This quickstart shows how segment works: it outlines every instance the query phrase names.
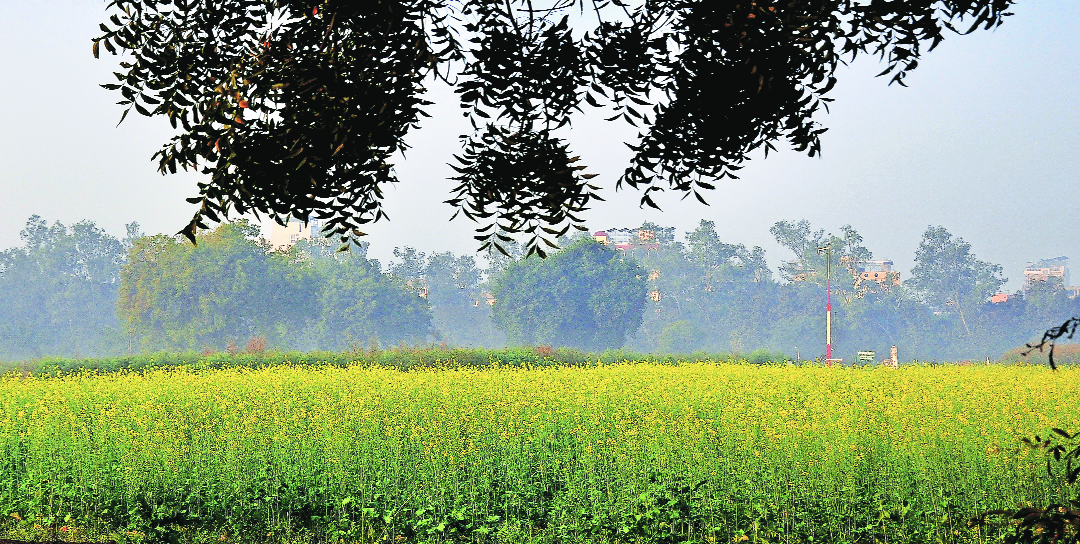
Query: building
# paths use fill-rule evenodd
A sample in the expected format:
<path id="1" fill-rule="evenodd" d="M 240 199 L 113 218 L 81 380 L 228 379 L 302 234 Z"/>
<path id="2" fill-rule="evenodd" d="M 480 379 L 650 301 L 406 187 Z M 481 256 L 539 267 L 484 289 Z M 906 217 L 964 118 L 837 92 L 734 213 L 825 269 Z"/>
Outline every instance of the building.
<path id="1" fill-rule="evenodd" d="M 474 300 L 474 307 L 480 307 L 481 304 L 486 304 L 492 307 L 495 305 L 496 301 L 495 297 L 489 292 L 485 291 L 480 293 L 480 298 Z"/>
<path id="2" fill-rule="evenodd" d="M 307 223 L 294 218 L 290 218 L 285 226 L 275 223 L 272 226 L 269 242 L 271 246 L 274 250 L 284 250 L 289 248 L 300 240 L 311 240 L 313 233 L 320 233 L 324 223 L 317 219 L 311 219 Z"/>
<path id="3" fill-rule="evenodd" d="M 990 302 L 994 304 L 998 304 L 1007 302 L 1011 296 L 1006 293 L 996 293 L 991 297 Z"/>
<path id="4" fill-rule="evenodd" d="M 1028 263 L 1024 270 L 1025 287 L 1037 281 L 1046 281 L 1052 278 L 1061 278 L 1062 285 L 1069 285 L 1069 276 L 1067 268 L 1068 257 L 1062 256 Z"/>
<path id="5" fill-rule="evenodd" d="M 899 271 L 893 270 L 894 262 L 890 260 L 866 260 L 854 262 L 854 270 L 856 278 L 856 287 L 865 282 L 874 282 L 884 287 L 891 285 L 898 286 L 901 284 Z"/>
<path id="6" fill-rule="evenodd" d="M 854 287 L 857 292 L 860 287 L 869 287 L 869 284 L 875 284 L 886 289 L 892 286 L 897 286 L 901 285 L 900 272 L 894 269 L 894 262 L 890 260 L 869 260 L 857 261 L 845 256 L 840 259 L 840 267 L 834 266 L 833 271 L 833 277 L 839 280 L 838 271 L 844 269 L 848 270 L 854 279 Z M 793 282 L 806 281 L 818 274 L 817 270 L 807 266 L 799 260 L 785 261 L 785 267 L 790 275 Z"/>
<path id="7" fill-rule="evenodd" d="M 654 231 L 647 229 L 634 229 L 628 228 L 622 229 L 615 228 L 602 231 L 593 232 L 593 239 L 602 244 L 612 246 L 616 249 L 621 250 L 628 250 L 636 248 L 651 249 L 658 249 L 659 245 L 656 241 L 656 236 Z"/>

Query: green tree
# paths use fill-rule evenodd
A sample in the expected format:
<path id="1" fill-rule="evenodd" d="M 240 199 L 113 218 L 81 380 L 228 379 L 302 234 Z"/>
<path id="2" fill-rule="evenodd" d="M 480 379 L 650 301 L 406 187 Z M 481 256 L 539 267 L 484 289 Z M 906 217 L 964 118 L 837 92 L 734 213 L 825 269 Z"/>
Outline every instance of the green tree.
<path id="1" fill-rule="evenodd" d="M 554 344 L 589 350 L 599 350 L 621 347 L 628 336 L 640 326 L 646 299 L 646 273 L 634 260 L 588 238 L 577 241 L 545 260 L 529 258 L 514 263 L 491 284 L 495 300 L 493 320 L 507 335 L 511 342 L 529 344 Z"/>
<path id="2" fill-rule="evenodd" d="M 440 339 L 456 346 L 482 347 L 492 347 L 505 344 L 505 335 L 496 328 L 491 318 L 492 308 L 482 294 L 483 286 L 481 273 L 472 255 L 456 256 L 449 252 L 431 254 L 425 269 L 424 278 L 428 300 L 431 306 L 433 327 Z"/>
<path id="3" fill-rule="evenodd" d="M 257 240 L 258 227 L 244 221 L 223 224 L 213 231 L 200 234 L 198 247 L 182 243 L 173 237 L 158 235 L 137 239 L 131 248 L 121 273 L 120 290 L 117 311 L 126 328 L 142 349 L 182 349 L 223 348 L 230 344 L 242 344 L 252 337 L 264 336 L 275 346 L 291 344 L 290 331 L 299 331 L 314 308 L 314 298 L 303 286 L 305 279 L 284 254 L 272 253 Z"/>
<path id="4" fill-rule="evenodd" d="M 675 352 L 740 350 L 743 346 L 762 345 L 767 342 L 772 325 L 775 288 L 761 248 L 747 249 L 743 244 L 729 244 L 721 241 L 713 222 L 702 220 L 695 230 L 686 234 L 686 243 L 676 242 L 673 236 L 667 237 L 654 248 L 631 250 L 633 255 L 649 273 L 648 288 L 652 294 L 642 326 L 631 343 L 636 349 Z M 643 227 L 650 230 L 670 232 L 647 222 Z"/>
<path id="5" fill-rule="evenodd" d="M 112 0 L 110 17 L 92 49 L 129 54 L 109 88 L 119 92 L 127 112 L 166 117 L 179 132 L 155 156 L 163 173 L 192 168 L 210 176 L 192 201 L 199 209 L 183 233 L 194 241 L 197 230 L 232 213 L 261 212 L 282 223 L 289 217 L 326 219 L 330 232 L 346 239 L 360 235 L 362 225 L 384 218 L 383 188 L 396 181 L 392 161 L 425 112 L 424 87 L 437 79 L 453 85 L 474 129 L 463 137 L 450 202 L 462 215 L 483 222 L 477 231 L 485 248 L 503 243 L 500 231 L 531 234 L 526 251 L 543 255 L 543 243 L 582 225 L 581 213 L 599 196 L 561 132 L 573 115 L 588 108 L 642 128 L 631 160 L 618 183 L 642 190 L 642 204 L 655 207 L 654 192 L 668 189 L 701 199 L 717 180 L 734 178 L 752 152 L 774 150 L 782 139 L 800 152 L 817 155 L 825 129 L 814 119 L 835 86 L 838 67 L 869 51 L 887 64 L 881 74 L 902 85 L 908 72 L 951 31 L 965 33 L 1002 24 L 1014 0 L 960 0 L 748 2 L 735 0 L 585 3 L 571 0 L 408 0 L 397 2 L 345 2 L 337 0 L 228 0 L 195 4 L 146 0 Z M 572 28 L 568 17 L 591 8 L 596 17 L 576 17 Z"/>
<path id="6" fill-rule="evenodd" d="M 430 331 L 431 314 L 426 301 L 414 289 L 382 272 L 379 263 L 366 257 L 367 244 L 357 244 L 349 252 L 336 252 L 318 241 L 302 242 L 286 252 L 274 252 L 258 238 L 258 227 L 243 221 L 223 224 L 211 232 L 200 233 L 198 246 L 182 243 L 174 237 L 159 235 L 141 238 L 134 243 L 121 273 L 118 313 L 140 349 L 186 349 L 223 348 L 231 344 L 241 345 L 252 337 L 264 336 L 273 348 L 344 349 L 376 341 L 384 345 L 425 340 Z"/>
<path id="7" fill-rule="evenodd" d="M 58 222 L 50 226 L 42 217 L 33 215 L 19 235 L 24 245 L 0 252 L 0 322 L 0 358 L 21 359 L 48 356 L 91 356 L 115 353 L 122 349 L 122 339 L 114 310 L 121 265 L 125 255 L 125 242 L 109 235 L 90 221 L 83 221 L 68 227 Z M 137 225 L 128 225 L 129 234 L 137 233 Z"/>
<path id="8" fill-rule="evenodd" d="M 418 290 L 422 287 L 422 281 L 427 264 L 427 258 L 426 254 L 411 247 L 395 248 L 392 252 L 397 260 L 390 265 L 389 273 L 396 279 Z"/>
<path id="9" fill-rule="evenodd" d="M 1007 281 L 1002 276 L 1002 266 L 980 261 L 971 251 L 971 245 L 960 238 L 955 238 L 943 227 L 929 227 L 925 232 L 916 253 L 914 266 L 911 272 L 911 278 L 905 282 L 923 302 L 938 312 L 959 317 L 962 332 L 966 336 L 971 336 L 976 325 L 975 319 L 981 307 L 985 305 L 989 299 Z"/>
<path id="10" fill-rule="evenodd" d="M 672 238 L 668 240 L 658 240 L 658 248 L 649 250 L 633 249 L 629 252 L 648 273 L 647 289 L 650 293 L 641 327 L 631 339 L 630 346 L 642 351 L 687 352 L 701 348 L 704 339 L 696 297 L 701 286 L 695 270 L 687 260 L 683 244 Z M 668 328 L 677 322 L 682 323 L 669 331 Z"/>
<path id="11" fill-rule="evenodd" d="M 858 263 L 872 258 L 872 253 L 862 245 L 863 239 L 849 224 L 841 227 L 842 236 L 826 235 L 823 229 L 812 231 L 808 221 L 802 220 L 796 223 L 781 221 L 774 224 L 770 230 L 778 244 L 794 253 L 794 259 L 780 264 L 780 274 L 786 281 L 809 281 L 822 284 L 826 283 L 827 256 L 821 249 L 827 246 L 831 247 L 832 259 L 832 271 L 834 283 L 840 290 L 850 287 L 855 277 L 855 267 Z"/>
<path id="12" fill-rule="evenodd" d="M 412 287 L 404 281 L 381 272 L 378 263 L 356 252 L 339 252 L 334 259 L 319 261 L 314 271 L 315 278 L 318 283 L 318 315 L 312 329 L 320 349 L 343 349 L 369 345 L 373 342 L 386 346 L 404 342 L 413 343 L 425 340 L 431 332 L 431 310 L 426 300 Z"/>
<path id="13" fill-rule="evenodd" d="M 1070 298 L 1069 294 L 1061 277 L 1050 277 L 1043 281 L 1033 281 L 1026 285 L 1022 295 L 1027 326 L 1022 328 L 1030 332 L 1033 324 L 1037 327 L 1043 326 L 1047 323 L 1061 323 L 1071 316 L 1080 314 L 1080 298 Z"/>

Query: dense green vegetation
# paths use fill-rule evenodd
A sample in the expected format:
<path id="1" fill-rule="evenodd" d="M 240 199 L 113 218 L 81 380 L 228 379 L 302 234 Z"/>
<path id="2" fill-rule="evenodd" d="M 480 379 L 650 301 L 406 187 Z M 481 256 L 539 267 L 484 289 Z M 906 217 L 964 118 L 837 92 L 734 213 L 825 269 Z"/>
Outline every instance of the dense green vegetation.
<path id="1" fill-rule="evenodd" d="M 988 509 L 1058 502 L 1069 492 L 1046 474 L 1040 453 L 1021 447 L 1018 438 L 1079 417 L 1080 385 L 1070 368 L 1052 374 L 1045 366 L 907 366 L 900 369 L 681 362 L 661 365 L 646 362 L 587 366 L 394 369 L 368 365 L 278 364 L 261 368 L 163 368 L 107 373 L 88 371 L 41 378 L 8 373 L 0 382 L 0 538 L 115 539 L 122 542 L 338 542 L 609 543 L 818 542 L 967 543 L 995 541 L 996 528 L 971 528 L 966 521 Z"/>
<path id="2" fill-rule="evenodd" d="M 602 352 L 588 352 L 567 348 L 553 348 L 546 346 L 487 349 L 483 348 L 457 348 L 435 346 L 431 347 L 398 347 L 386 349 L 377 348 L 345 352 L 287 352 L 254 350 L 210 353 L 180 352 L 161 352 L 152 354 L 98 358 L 45 358 L 22 362 L 0 363 L 0 373 L 12 371 L 22 374 L 47 375 L 68 374 L 85 370 L 113 372 L 123 370 L 137 371 L 166 368 L 183 368 L 195 370 L 236 368 L 257 369 L 284 365 L 355 366 L 390 368 L 404 371 L 427 368 L 470 368 L 503 367 L 525 368 L 559 366 L 580 366 L 585 367 L 634 361 L 667 364 L 690 360 L 754 364 L 781 363 L 790 361 L 784 354 L 758 350 L 750 354 L 700 353 L 689 355 L 653 355 L 622 350 L 610 350 Z"/>
<path id="3" fill-rule="evenodd" d="M 425 254 L 412 248 L 397 248 L 389 264 L 370 259 L 363 244 L 339 254 L 323 243 L 302 241 L 286 251 L 272 251 L 244 221 L 201 233 L 197 247 L 164 235 L 142 236 L 133 224 L 124 240 L 115 239 L 88 223 L 50 226 L 35 216 L 23 233 L 24 245 L 0 253 L 0 360 L 14 361 L 62 356 L 83 357 L 174 351 L 243 350 L 251 341 L 273 350 L 357 350 L 406 344 L 496 348 L 511 344 L 545 344 L 591 350 L 624 348 L 643 353 L 747 353 L 762 349 L 808 360 L 823 355 L 825 257 L 817 249 L 828 244 L 833 250 L 834 353 L 850 362 L 858 350 L 874 350 L 882 360 L 896 344 L 902 360 L 994 360 L 1080 312 L 1080 298 L 1070 298 L 1059 277 L 1033 283 L 996 305 L 988 299 L 1005 283 L 1001 268 L 976 258 L 969 244 L 940 227 L 928 228 L 916 252 L 916 265 L 901 283 L 860 280 L 857 265 L 875 256 L 855 230 L 846 225 L 839 236 L 829 236 L 805 222 L 779 222 L 770 230 L 790 256 L 773 274 L 761 249 L 722 241 L 713 223 L 705 221 L 679 241 L 673 229 L 645 223 L 639 230 L 652 236 L 611 250 L 584 239 L 562 239 L 564 249 L 543 260 L 523 257 L 522 247 L 510 245 L 508 255 Z"/>
<path id="4" fill-rule="evenodd" d="M 493 319 L 515 344 L 547 344 L 565 345 L 588 350 L 614 349 L 624 345 L 626 338 L 640 326 L 646 301 L 646 272 L 633 259 L 585 237 L 577 241 L 545 260 L 525 259 L 513 263 L 493 281 L 492 294 L 498 302 L 494 307 Z"/>
<path id="5" fill-rule="evenodd" d="M 762 249 L 723 242 L 711 221 L 704 221 L 681 242 L 675 239 L 673 229 L 647 224 L 641 228 L 656 233 L 656 245 L 638 244 L 627 250 L 644 268 L 651 271 L 650 289 L 655 289 L 661 300 L 647 304 L 644 323 L 627 345 L 642 351 L 746 351 L 760 347 L 806 356 L 819 356 L 823 350 L 826 257 L 818 248 L 832 246 L 833 326 L 834 353 L 851 362 L 859 350 L 875 350 L 882 359 L 893 344 L 899 347 L 901 360 L 934 360 L 995 359 L 1007 351 L 1039 337 L 1045 329 L 1080 313 L 1080 298 L 1072 299 L 1059 278 L 1032 284 L 999 305 L 989 301 L 1005 282 L 1001 267 L 978 259 L 967 242 L 939 227 L 928 227 L 915 253 L 915 266 L 898 286 L 892 281 L 860 281 L 855 264 L 875 257 L 854 228 L 845 225 L 836 237 L 811 228 L 809 222 L 776 222 L 770 233 L 794 257 L 781 263 L 777 279 L 766 265 Z"/>

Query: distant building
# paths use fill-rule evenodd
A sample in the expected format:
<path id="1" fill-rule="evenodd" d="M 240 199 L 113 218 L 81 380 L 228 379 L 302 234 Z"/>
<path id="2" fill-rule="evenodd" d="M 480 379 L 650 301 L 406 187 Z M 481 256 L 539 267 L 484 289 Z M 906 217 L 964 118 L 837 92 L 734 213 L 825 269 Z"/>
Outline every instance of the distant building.
<path id="1" fill-rule="evenodd" d="M 624 228 L 624 229 L 613 228 L 602 231 L 594 232 L 593 236 L 596 241 L 602 244 L 612 246 L 616 249 L 621 250 L 627 250 L 637 248 L 652 249 L 656 249 L 660 246 L 656 241 L 656 235 L 653 230 Z"/>
<path id="2" fill-rule="evenodd" d="M 1061 256 L 1055 258 L 1042 260 L 1028 263 L 1024 270 L 1025 287 L 1037 281 L 1046 281 L 1052 278 L 1061 278 L 1062 285 L 1068 285 L 1069 281 L 1069 276 L 1067 268 L 1068 257 Z"/>
<path id="3" fill-rule="evenodd" d="M 274 223 L 272 227 L 269 242 L 274 250 L 281 250 L 288 249 L 300 240 L 311 240 L 313 233 L 317 234 L 321 232 L 324 223 L 317 219 L 312 219 L 305 223 L 297 219 L 290 218 L 286 225 L 281 225 Z"/>
<path id="4" fill-rule="evenodd" d="M 853 267 L 856 278 L 856 288 L 864 282 L 874 282 L 884 287 L 891 285 L 898 286 L 901 284 L 899 271 L 893 270 L 894 262 L 891 260 L 867 260 L 855 262 Z"/>
<path id="5" fill-rule="evenodd" d="M 867 287 L 872 283 L 887 289 L 891 286 L 899 286 L 901 282 L 900 277 L 900 272 L 894 269 L 894 262 L 890 260 L 865 260 L 859 261 L 853 260 L 849 257 L 842 257 L 840 265 L 847 269 L 854 278 L 854 287 L 857 292 L 860 287 Z M 818 270 L 805 266 L 798 260 L 786 261 L 788 271 L 791 273 L 791 281 L 795 282 L 808 280 L 818 275 Z M 833 274 L 835 278 L 838 270 L 834 267 Z"/>
<path id="6" fill-rule="evenodd" d="M 1007 302 L 1011 296 L 1006 293 L 996 293 L 991 297 L 990 302 L 994 304 L 998 304 Z"/>

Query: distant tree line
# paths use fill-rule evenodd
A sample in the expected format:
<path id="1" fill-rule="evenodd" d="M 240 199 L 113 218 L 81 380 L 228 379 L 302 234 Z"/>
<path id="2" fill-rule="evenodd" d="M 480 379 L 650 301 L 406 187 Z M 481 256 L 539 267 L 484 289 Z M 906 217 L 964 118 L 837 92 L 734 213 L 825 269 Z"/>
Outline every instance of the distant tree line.
<path id="1" fill-rule="evenodd" d="M 995 357 L 1038 337 L 1048 326 L 1080 313 L 1080 299 L 1070 299 L 1059 278 L 1033 283 L 1001 304 L 989 301 L 1005 282 L 1001 267 L 976 259 L 969 244 L 940 227 L 928 227 L 917 250 L 914 269 L 902 283 L 860 279 L 858 265 L 874 257 L 859 234 L 847 225 L 834 237 L 804 221 L 775 223 L 770 233 L 792 254 L 773 277 L 761 248 L 722 242 L 712 222 L 704 221 L 678 241 L 673 228 L 647 223 L 634 230 L 646 237 L 620 246 L 600 244 L 587 235 L 561 240 L 562 249 L 543 259 L 523 257 L 524 247 L 507 244 L 508 254 L 426 254 L 409 247 L 396 249 L 388 266 L 368 257 L 366 243 L 341 253 L 316 238 L 277 252 L 258 236 L 258 228 L 242 220 L 199 233 L 197 246 L 172 236 L 142 234 L 134 223 L 119 240 L 86 221 L 68 227 L 33 216 L 21 234 L 22 246 L 0 252 L 0 360 L 29 359 L 50 356 L 91 356 L 168 351 L 241 349 L 254 338 L 270 349 L 341 350 L 405 344 L 439 343 L 466 348 L 531 344 L 598 350 L 624 347 L 647 352 L 747 352 L 766 349 L 809 360 L 824 352 L 825 255 L 819 248 L 832 248 L 834 353 L 851 361 L 857 350 L 876 350 L 883 359 L 892 345 L 900 347 L 902 359 L 943 360 Z"/>
<path id="2" fill-rule="evenodd" d="M 646 223 L 641 230 L 656 234 L 655 244 L 634 244 L 626 250 L 649 271 L 656 300 L 650 301 L 643 324 L 628 343 L 634 349 L 688 352 L 698 350 L 743 352 L 759 348 L 781 350 L 790 357 L 815 358 L 824 354 L 827 256 L 820 248 L 832 248 L 833 354 L 851 361 L 859 350 L 876 351 L 879 360 L 888 356 L 890 346 L 898 346 L 902 360 L 953 360 L 995 358 L 1040 336 L 1048 327 L 1080 312 L 1080 299 L 1070 299 L 1059 277 L 1030 284 L 1002 304 L 990 301 L 1006 282 L 1000 266 L 977 259 L 968 243 L 940 227 L 928 227 L 916 251 L 915 264 L 908 277 L 896 286 L 892 275 L 879 281 L 860 279 L 860 266 L 874 257 L 854 228 L 845 225 L 836 237 L 811 228 L 809 222 L 778 222 L 770 229 L 776 241 L 794 256 L 779 266 L 779 282 L 766 265 L 762 248 L 721 242 L 712 222 L 704 221 L 681 242 L 674 240 L 673 230 Z"/>

